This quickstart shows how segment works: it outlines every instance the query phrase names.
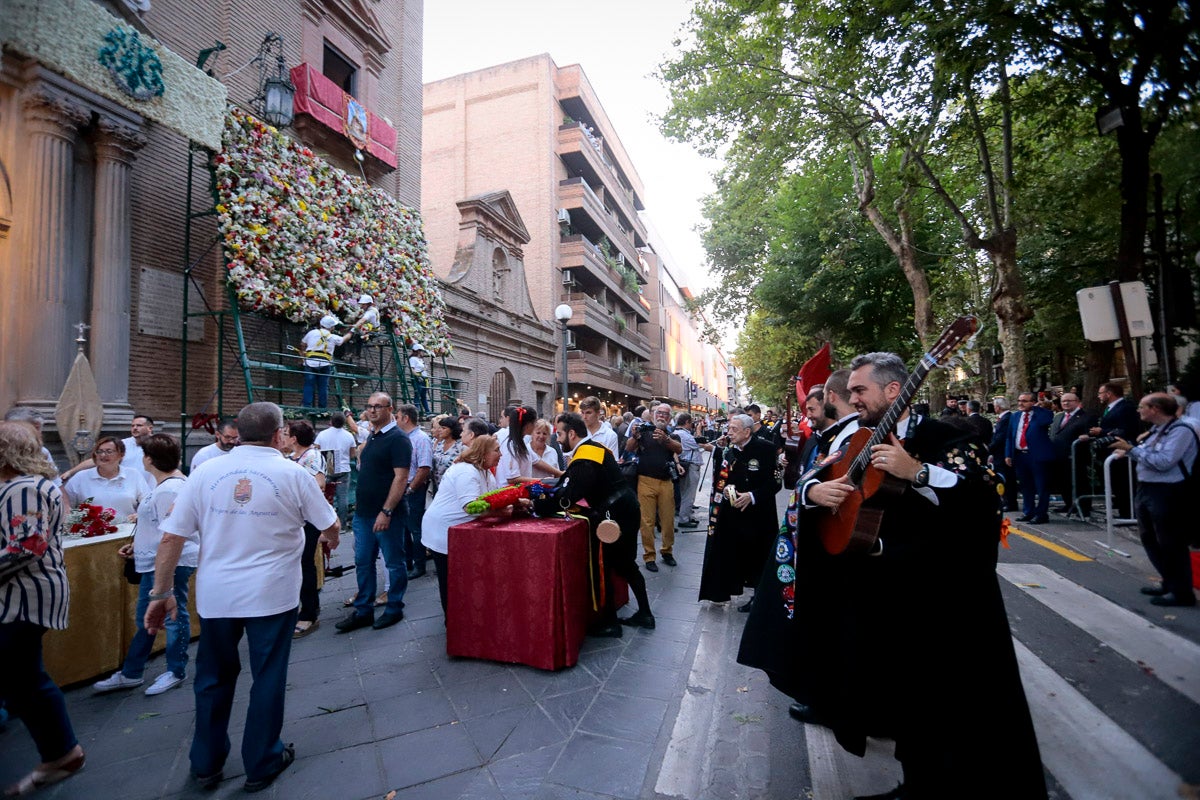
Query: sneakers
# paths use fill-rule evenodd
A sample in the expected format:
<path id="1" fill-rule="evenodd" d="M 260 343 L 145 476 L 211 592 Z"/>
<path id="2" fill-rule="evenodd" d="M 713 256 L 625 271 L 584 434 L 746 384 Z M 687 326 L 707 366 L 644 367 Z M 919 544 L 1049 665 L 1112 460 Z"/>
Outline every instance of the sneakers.
<path id="1" fill-rule="evenodd" d="M 134 679 L 125 677 L 121 671 L 117 671 L 113 675 L 106 679 L 96 682 L 92 688 L 98 693 L 103 693 L 123 689 L 133 688 L 141 685 L 145 682 L 143 678 Z"/>
<path id="2" fill-rule="evenodd" d="M 183 678 L 177 676 L 172 672 L 168 670 L 159 676 L 145 691 L 145 696 L 156 696 L 178 686 L 183 682 Z"/>

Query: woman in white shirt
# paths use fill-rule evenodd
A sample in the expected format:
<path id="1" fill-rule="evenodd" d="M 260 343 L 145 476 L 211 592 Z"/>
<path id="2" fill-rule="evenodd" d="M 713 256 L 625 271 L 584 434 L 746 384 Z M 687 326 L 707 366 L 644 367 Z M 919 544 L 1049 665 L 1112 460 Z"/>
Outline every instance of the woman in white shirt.
<path id="1" fill-rule="evenodd" d="M 457 418 L 447 415 L 441 415 L 435 419 L 431 428 L 431 432 L 435 440 L 433 447 L 433 468 L 430 481 L 432 494 L 436 495 L 443 475 L 458 458 L 466 447 L 461 441 L 462 427 Z"/>
<path id="2" fill-rule="evenodd" d="M 559 469 L 559 457 L 557 451 L 548 444 L 551 433 L 550 423 L 545 419 L 538 419 L 535 423 L 532 433 L 527 442 L 531 455 L 531 466 L 534 477 L 543 478 L 558 478 L 563 474 L 563 470 Z"/>
<path id="3" fill-rule="evenodd" d="M 303 638 L 318 627 L 319 604 L 316 569 L 316 552 L 321 532 L 309 523 L 305 523 L 305 545 L 301 561 L 302 582 L 300 596 L 300 609 L 294 631 L 294 638 Z M 319 447 L 314 446 L 315 434 L 313 426 L 307 420 L 291 420 L 281 435 L 281 449 L 285 456 L 302 466 L 316 481 L 319 488 L 324 492 L 326 481 L 326 464 Z"/>
<path id="4" fill-rule="evenodd" d="M 155 579 L 155 562 L 158 545 L 162 538 L 161 523 L 166 519 L 185 480 L 179 469 L 181 449 L 175 437 L 159 433 L 146 436 L 142 444 L 144 469 L 154 477 L 156 486 L 143 498 L 132 543 L 122 547 L 119 552 L 123 557 L 134 559 L 134 567 L 141 577 L 135 614 L 136 631 L 120 670 L 92 685 L 95 691 L 104 692 L 140 686 L 144 681 L 144 670 L 156 639 L 145 631 L 144 620 Z M 198 544 L 189 540 L 185 545 L 174 575 L 173 591 L 177 605 L 177 616 L 166 623 L 166 670 L 144 691 L 147 696 L 158 695 L 178 686 L 185 679 L 191 633 L 188 606 L 189 580 L 198 564 Z"/>
<path id="5" fill-rule="evenodd" d="M 422 520 L 422 543 L 432 554 L 437 576 L 440 597 L 444 615 L 447 608 L 448 528 L 469 521 L 475 517 L 465 511 L 465 505 L 485 493 L 498 488 L 498 482 L 492 471 L 500 460 L 500 447 L 493 436 L 481 435 L 475 437 L 456 462 L 449 467 L 441 480 L 438 492 L 426 510 Z"/>
<path id="6" fill-rule="evenodd" d="M 134 520 L 137 507 L 149 490 L 141 469 L 124 469 L 121 464 L 126 448 L 121 439 L 113 436 L 103 436 L 97 442 L 91 454 L 96 466 L 82 471 L 70 478 L 64 488 L 71 506 L 76 507 L 90 499 L 96 505 L 112 509 L 115 513 L 115 522 L 120 523 Z"/>
<path id="7" fill-rule="evenodd" d="M 538 416 L 536 411 L 528 407 L 518 406 L 507 411 L 508 425 L 508 436 L 501 445 L 501 457 L 497 470 L 497 477 L 501 483 L 515 484 L 535 480 L 532 464 L 533 459 L 530 451 L 526 444 L 526 437 L 531 435 Z"/>

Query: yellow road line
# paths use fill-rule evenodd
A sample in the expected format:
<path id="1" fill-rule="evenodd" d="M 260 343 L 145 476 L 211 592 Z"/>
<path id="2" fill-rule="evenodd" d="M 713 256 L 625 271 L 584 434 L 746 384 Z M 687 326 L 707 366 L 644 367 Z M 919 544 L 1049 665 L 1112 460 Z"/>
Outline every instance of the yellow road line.
<path id="1" fill-rule="evenodd" d="M 1020 530 L 1014 527 L 1010 527 L 1009 532 L 1034 543 L 1044 547 L 1070 560 L 1084 562 L 1093 561 L 1093 559 L 1043 538 Z"/>

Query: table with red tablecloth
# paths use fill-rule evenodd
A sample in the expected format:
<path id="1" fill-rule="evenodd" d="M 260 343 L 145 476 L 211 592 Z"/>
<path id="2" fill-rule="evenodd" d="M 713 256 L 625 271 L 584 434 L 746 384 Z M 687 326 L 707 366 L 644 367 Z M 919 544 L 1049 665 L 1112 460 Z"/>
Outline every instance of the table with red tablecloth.
<path id="1" fill-rule="evenodd" d="M 589 528 L 584 520 L 557 518 L 518 518 L 493 516 L 450 527 L 448 545 L 449 571 L 447 622 L 447 654 L 524 664 L 552 671 L 574 665 L 593 612 L 593 591 L 599 601 L 600 586 L 592 587 L 589 577 Z M 623 604 L 628 589 L 622 581 L 618 587 L 606 580 L 605 591 L 616 591 Z"/>

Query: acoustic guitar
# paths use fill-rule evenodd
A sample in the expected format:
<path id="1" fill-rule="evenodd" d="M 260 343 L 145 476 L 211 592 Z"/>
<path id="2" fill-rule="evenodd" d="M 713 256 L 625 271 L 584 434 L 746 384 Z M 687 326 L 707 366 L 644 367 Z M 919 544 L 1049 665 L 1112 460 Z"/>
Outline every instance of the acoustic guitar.
<path id="1" fill-rule="evenodd" d="M 870 464 L 872 446 L 884 443 L 893 432 L 897 423 L 928 375 L 934 368 L 947 366 L 956 351 L 974 337 L 979 328 L 979 319 L 973 316 L 963 316 L 958 318 L 945 330 L 931 349 L 923 355 L 915 370 L 909 375 L 897 397 L 874 429 L 861 428 L 844 444 L 840 452 L 832 454 L 817 467 L 822 481 L 837 480 L 846 474 L 857 490 L 848 495 L 836 510 L 822 507 L 818 522 L 818 531 L 823 547 L 831 554 L 871 552 L 877 544 L 887 499 L 903 492 L 910 484 L 875 468 Z"/>

